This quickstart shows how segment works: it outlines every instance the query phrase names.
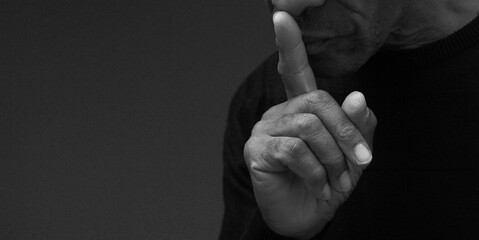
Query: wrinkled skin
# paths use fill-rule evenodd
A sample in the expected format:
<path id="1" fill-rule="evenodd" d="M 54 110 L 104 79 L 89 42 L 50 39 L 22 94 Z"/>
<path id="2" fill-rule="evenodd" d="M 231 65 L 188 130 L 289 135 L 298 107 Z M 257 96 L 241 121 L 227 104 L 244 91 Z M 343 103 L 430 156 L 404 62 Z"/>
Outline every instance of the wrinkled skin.
<path id="1" fill-rule="evenodd" d="M 367 106 L 363 95 L 358 92 L 351 93 L 341 106 L 325 91 L 317 90 L 315 79 L 307 58 L 305 46 L 302 40 L 301 31 L 292 17 L 286 12 L 278 11 L 273 18 L 279 55 L 278 70 L 282 77 L 288 101 L 273 107 L 264 114 L 261 121 L 256 124 L 244 150 L 245 161 L 249 169 L 256 200 L 265 221 L 273 231 L 285 236 L 307 239 L 317 234 L 334 215 L 337 209 L 347 198 L 358 182 L 364 168 L 372 161 L 372 138 L 376 124 L 376 118 Z"/>
<path id="2" fill-rule="evenodd" d="M 296 20 L 303 33 L 305 43 L 328 39 L 330 39 L 320 51 L 308 51 L 309 61 L 316 76 L 334 78 L 356 71 L 385 43 L 389 34 L 396 29 L 398 24 L 408 7 L 409 0 L 264 0 L 272 12 L 279 10 L 289 12 Z"/>

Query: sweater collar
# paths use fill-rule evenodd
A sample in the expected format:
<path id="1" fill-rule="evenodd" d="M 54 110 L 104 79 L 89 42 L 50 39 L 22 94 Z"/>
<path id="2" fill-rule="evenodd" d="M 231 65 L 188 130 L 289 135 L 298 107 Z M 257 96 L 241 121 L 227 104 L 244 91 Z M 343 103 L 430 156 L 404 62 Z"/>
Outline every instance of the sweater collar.
<path id="1" fill-rule="evenodd" d="M 380 51 L 371 58 L 366 65 L 379 65 L 382 67 L 392 70 L 409 70 L 431 66 L 441 62 L 461 52 L 470 48 L 479 42 L 479 17 L 476 17 L 475 19 L 456 32 L 447 37 L 430 44 L 415 49 L 397 50 L 398 51 L 384 50 Z"/>

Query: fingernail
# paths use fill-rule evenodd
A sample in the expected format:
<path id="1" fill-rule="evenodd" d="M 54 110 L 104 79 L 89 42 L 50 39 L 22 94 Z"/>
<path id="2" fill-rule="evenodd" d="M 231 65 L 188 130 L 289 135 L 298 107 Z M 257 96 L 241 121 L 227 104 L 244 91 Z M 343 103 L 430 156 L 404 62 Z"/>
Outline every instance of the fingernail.
<path id="1" fill-rule="evenodd" d="M 272 17 L 273 21 L 275 21 L 275 17 L 278 15 L 276 14 L 280 11 L 276 11 L 275 13 L 274 11 L 273 18 Z"/>
<path id="2" fill-rule="evenodd" d="M 351 175 L 347 172 L 349 171 L 344 171 L 341 175 L 339 179 L 339 187 L 341 191 L 346 192 L 351 190 L 352 184 L 350 176 Z"/>
<path id="3" fill-rule="evenodd" d="M 357 163 L 360 165 L 368 164 L 372 159 L 372 155 L 368 148 L 362 143 L 360 143 L 355 146 L 354 150 L 355 156 L 356 154 Z"/>
<path id="4" fill-rule="evenodd" d="M 330 188 L 328 184 L 327 184 L 323 187 L 322 194 L 322 199 L 325 200 L 329 200 L 331 196 L 331 192 Z"/>

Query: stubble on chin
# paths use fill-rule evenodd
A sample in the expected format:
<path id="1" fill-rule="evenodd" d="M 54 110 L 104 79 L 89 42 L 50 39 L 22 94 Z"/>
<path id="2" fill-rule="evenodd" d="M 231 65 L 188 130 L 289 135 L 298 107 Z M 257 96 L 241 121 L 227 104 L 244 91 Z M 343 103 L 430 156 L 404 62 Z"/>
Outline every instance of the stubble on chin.
<path id="1" fill-rule="evenodd" d="M 309 62 L 316 77 L 331 78 L 340 78 L 358 71 L 381 47 L 384 42 L 377 38 L 376 39 L 372 38 L 373 42 L 366 39 L 356 38 L 346 44 L 329 45 L 330 48 L 322 54 L 314 56 L 308 56 Z"/>

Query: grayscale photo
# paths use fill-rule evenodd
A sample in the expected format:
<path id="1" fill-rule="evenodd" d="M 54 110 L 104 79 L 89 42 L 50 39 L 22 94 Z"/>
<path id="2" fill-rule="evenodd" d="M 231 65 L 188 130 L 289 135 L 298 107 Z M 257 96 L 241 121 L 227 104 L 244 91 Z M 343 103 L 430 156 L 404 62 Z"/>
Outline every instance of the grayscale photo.
<path id="1" fill-rule="evenodd" d="M 0 5 L 0 239 L 17 240 L 127 240 L 131 239 L 162 240 L 216 239 L 220 240 L 479 239 L 479 72 L 479 0 L 243 0 L 239 1 L 93 0 L 4 0 Z"/>

